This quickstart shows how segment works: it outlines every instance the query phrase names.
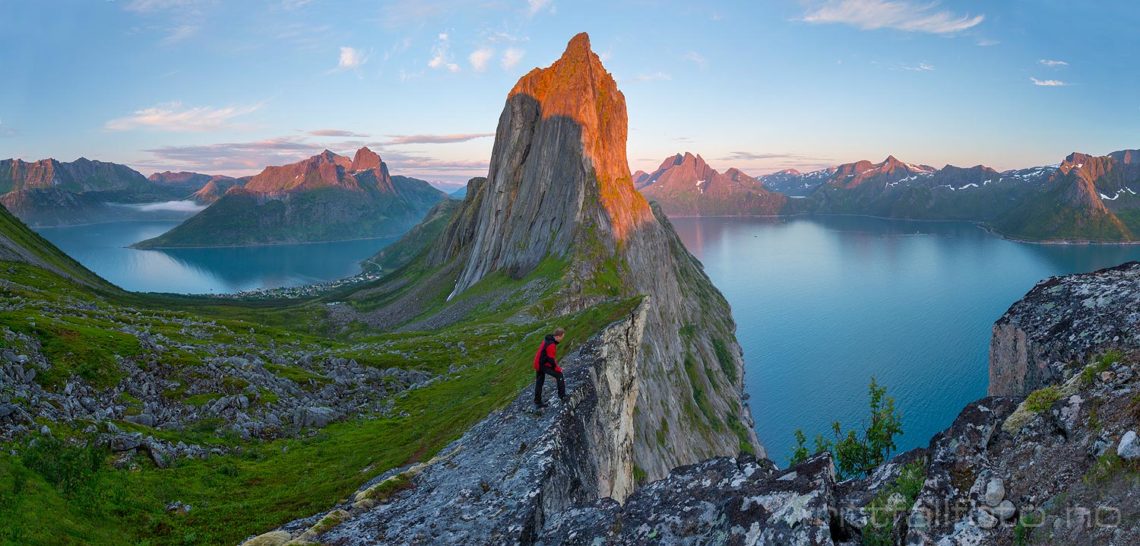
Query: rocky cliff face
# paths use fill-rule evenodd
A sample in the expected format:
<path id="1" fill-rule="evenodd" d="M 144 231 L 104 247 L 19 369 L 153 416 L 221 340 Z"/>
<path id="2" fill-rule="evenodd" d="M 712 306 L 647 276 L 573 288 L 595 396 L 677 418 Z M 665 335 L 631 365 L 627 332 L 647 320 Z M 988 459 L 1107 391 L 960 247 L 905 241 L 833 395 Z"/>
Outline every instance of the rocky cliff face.
<path id="1" fill-rule="evenodd" d="M 535 69 L 523 77 L 510 92 L 498 125 L 487 179 L 477 212 L 472 215 L 470 253 L 454 291 L 461 292 L 493 271 L 502 270 L 517 278 L 524 276 L 549 254 L 566 256 L 585 242 L 586 230 L 594 230 L 598 240 L 622 241 L 638 227 L 652 222 L 652 215 L 645 200 L 633 189 L 626 161 L 626 118 L 624 97 L 589 46 L 588 36 L 581 34 L 572 39 L 563 56 L 547 69 Z"/>
<path id="2" fill-rule="evenodd" d="M 1115 348 L 1130 349 L 1140 348 L 1140 263 L 1131 262 L 1122 265 L 1088 274 L 1048 278 L 1041 282 L 1022 299 L 1015 303 L 994 325 L 990 351 L 989 395 L 1023 396 L 1039 388 L 1056 382 L 1074 362 L 1094 352 Z"/>
<path id="3" fill-rule="evenodd" d="M 703 272 L 699 263 L 686 251 L 663 215 L 651 208 L 633 186 L 625 159 L 626 118 L 624 97 L 589 46 L 589 38 L 584 33 L 572 38 L 563 56 L 550 67 L 531 71 L 512 89 L 499 121 L 488 179 L 470 186 L 464 202 L 431 255 L 434 264 L 461 263 L 452 298 L 496 270 L 520 279 L 548 257 L 569 262 L 569 273 L 561 290 L 562 311 L 577 311 L 609 297 L 644 294 L 654 297 L 645 325 L 646 335 L 636 359 L 641 385 L 635 420 L 634 460 L 640 472 L 650 479 L 664 476 L 670 468 L 716 455 L 734 455 L 743 449 L 763 453 L 753 433 L 748 408 L 742 403 L 743 365 L 728 304 Z"/>

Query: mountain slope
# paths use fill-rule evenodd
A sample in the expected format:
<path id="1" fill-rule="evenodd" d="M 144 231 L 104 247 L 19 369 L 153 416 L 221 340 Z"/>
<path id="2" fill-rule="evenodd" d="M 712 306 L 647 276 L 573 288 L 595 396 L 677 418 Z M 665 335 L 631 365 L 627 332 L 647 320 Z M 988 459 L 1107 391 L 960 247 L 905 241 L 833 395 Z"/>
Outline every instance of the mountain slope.
<path id="1" fill-rule="evenodd" d="M 670 216 L 778 215 L 787 201 L 786 196 L 768 190 L 756 179 L 734 168 L 721 173 L 712 168 L 699 156 L 687 152 L 666 159 L 657 170 L 652 173 L 638 177 L 640 190 L 645 197 L 660 204 L 663 211 Z"/>
<path id="2" fill-rule="evenodd" d="M 378 155 L 366 148 L 360 148 L 353 160 L 327 151 L 295 164 L 268 167 L 242 186 L 232 186 L 210 206 L 165 234 L 136 244 L 135 248 L 158 248 L 255 245 L 310 242 L 396 236 L 413 226 L 438 202 L 447 196 L 423 181 L 400 176 L 392 177 Z M 210 193 L 195 196 L 204 200 L 211 198 Z M 216 185 L 209 191 L 218 191 Z"/>
<path id="3" fill-rule="evenodd" d="M 118 292 L 118 289 L 77 262 L 54 245 L 30 229 L 16 217 L 9 213 L 5 207 L 0 206 L 0 261 L 8 261 L 21 262 L 42 268 L 89 287 L 103 291 Z"/>
<path id="4" fill-rule="evenodd" d="M 458 271 L 450 297 L 457 298 L 482 279 L 496 272 L 520 279 L 550 258 L 566 261 L 568 270 L 557 293 L 562 312 L 579 310 L 616 296 L 648 295 L 652 301 L 638 358 L 639 393 L 634 420 L 634 461 L 640 477 L 659 478 L 671 468 L 717 454 L 734 454 L 743 449 L 763 452 L 752 431 L 749 410 L 741 400 L 743 365 L 728 304 L 703 272 L 699 263 L 686 251 L 662 213 L 652 209 L 634 188 L 626 161 L 626 113 L 624 97 L 589 46 L 587 35 L 574 36 L 561 58 L 548 68 L 536 69 L 524 76 L 510 93 L 499 122 L 487 181 L 469 188 L 466 199 L 430 256 L 432 264 L 442 267 L 458 261 Z"/>
<path id="5" fill-rule="evenodd" d="M 1112 211 L 1106 206 L 1106 192 L 1112 192 L 1116 208 L 1127 215 L 1134 208 L 1140 211 L 1140 203 L 1129 184 L 1140 187 L 1140 172 L 1133 166 L 1122 161 L 1127 157 L 1131 161 L 1131 155 L 1124 152 L 1117 152 L 1120 160 L 1112 156 L 1095 157 L 1078 153 L 1070 154 L 1049 178 L 1044 188 L 1032 194 L 995 222 L 994 227 L 1000 232 L 1014 237 L 1035 240 L 1058 239 L 1074 241 L 1120 242 L 1136 240 L 1136 234 Z"/>

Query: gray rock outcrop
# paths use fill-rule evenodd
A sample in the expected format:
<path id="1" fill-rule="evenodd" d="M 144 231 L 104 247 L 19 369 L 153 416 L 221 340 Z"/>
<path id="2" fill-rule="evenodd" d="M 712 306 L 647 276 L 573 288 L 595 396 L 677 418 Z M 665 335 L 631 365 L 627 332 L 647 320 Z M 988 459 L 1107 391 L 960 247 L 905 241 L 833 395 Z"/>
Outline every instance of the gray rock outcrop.
<path id="1" fill-rule="evenodd" d="M 1025 395 L 1043 386 L 1059 381 L 1066 367 L 1072 362 L 1106 349 L 1140 349 L 1140 262 L 1131 262 L 1087 274 L 1053 277 L 1039 283 L 1023 298 L 1017 302 L 995 323 L 989 354 L 989 394 L 995 396 L 1016 396 Z"/>

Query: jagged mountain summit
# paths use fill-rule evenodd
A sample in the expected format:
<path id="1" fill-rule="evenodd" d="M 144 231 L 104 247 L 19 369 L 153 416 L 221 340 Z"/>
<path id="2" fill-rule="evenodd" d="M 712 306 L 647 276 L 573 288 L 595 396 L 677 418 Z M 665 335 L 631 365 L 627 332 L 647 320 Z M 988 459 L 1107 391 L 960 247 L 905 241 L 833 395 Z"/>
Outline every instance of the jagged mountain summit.
<path id="1" fill-rule="evenodd" d="M 327 150 L 305 160 L 282 166 L 270 166 L 241 185 L 239 180 L 213 180 L 192 196 L 201 202 L 213 202 L 210 206 L 163 235 L 136 244 L 136 248 L 161 248 L 296 243 L 396 236 L 413 226 L 438 202 L 447 196 L 422 180 L 390 175 L 387 166 L 376 153 L 366 147 L 358 150 L 352 160 Z"/>
<path id="2" fill-rule="evenodd" d="M 440 265 L 458 257 L 463 265 L 451 294 L 453 298 L 496 270 L 520 279 L 546 259 L 568 260 L 571 276 L 563 291 L 566 310 L 583 309 L 611 295 L 651 295 L 655 301 L 645 328 L 647 337 L 638 356 L 641 385 L 635 422 L 635 464 L 651 478 L 661 476 L 670 468 L 719 453 L 735 453 L 742 446 L 762 452 L 751 430 L 747 407 L 740 401 L 743 367 L 727 303 L 682 244 L 662 214 L 655 212 L 634 188 L 626 161 L 626 112 L 624 96 L 590 47 L 587 34 L 575 35 L 560 59 L 548 68 L 531 70 L 512 90 L 500 118 L 487 180 L 472 188 L 431 259 Z M 601 279 L 621 280 L 605 292 L 590 289 Z"/>
<path id="3" fill-rule="evenodd" d="M 784 195 L 768 190 L 756 179 L 733 167 L 722 173 L 709 166 L 701 156 L 686 152 L 669 157 L 652 173 L 645 173 L 635 178 L 635 183 L 645 197 L 660 204 L 662 209 L 669 216 L 777 215 L 784 207 L 787 199 Z"/>

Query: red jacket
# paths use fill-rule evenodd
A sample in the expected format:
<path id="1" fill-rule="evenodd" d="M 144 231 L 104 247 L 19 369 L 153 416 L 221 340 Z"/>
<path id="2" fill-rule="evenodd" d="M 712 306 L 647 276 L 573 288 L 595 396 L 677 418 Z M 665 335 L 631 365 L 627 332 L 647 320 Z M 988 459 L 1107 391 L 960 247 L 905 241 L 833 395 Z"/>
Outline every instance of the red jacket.
<path id="1" fill-rule="evenodd" d="M 548 334 L 536 353 L 534 360 L 534 368 L 537 372 L 542 367 L 553 368 L 554 371 L 561 373 L 562 369 L 557 365 L 556 354 L 556 348 L 558 341 L 552 336 Z"/>

